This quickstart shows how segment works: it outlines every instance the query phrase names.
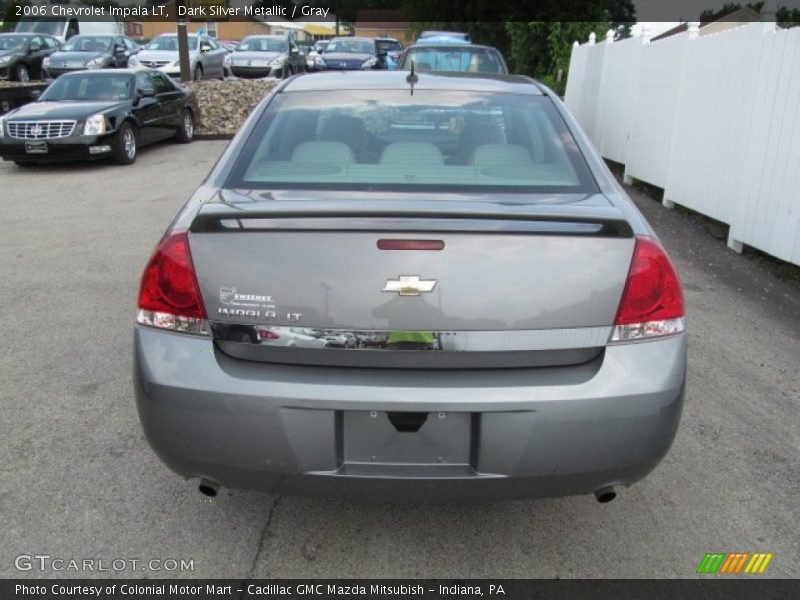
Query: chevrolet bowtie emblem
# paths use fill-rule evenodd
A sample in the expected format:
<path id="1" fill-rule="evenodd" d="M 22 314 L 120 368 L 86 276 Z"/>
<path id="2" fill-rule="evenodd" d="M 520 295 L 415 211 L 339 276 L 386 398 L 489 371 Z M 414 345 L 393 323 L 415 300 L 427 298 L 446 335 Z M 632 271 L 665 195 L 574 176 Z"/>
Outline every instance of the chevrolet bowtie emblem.
<path id="1" fill-rule="evenodd" d="M 436 280 L 422 280 L 417 276 L 410 276 L 402 275 L 395 279 L 388 279 L 382 291 L 387 292 L 395 292 L 402 296 L 418 296 L 422 293 L 427 293 L 432 291 L 436 284 Z"/>

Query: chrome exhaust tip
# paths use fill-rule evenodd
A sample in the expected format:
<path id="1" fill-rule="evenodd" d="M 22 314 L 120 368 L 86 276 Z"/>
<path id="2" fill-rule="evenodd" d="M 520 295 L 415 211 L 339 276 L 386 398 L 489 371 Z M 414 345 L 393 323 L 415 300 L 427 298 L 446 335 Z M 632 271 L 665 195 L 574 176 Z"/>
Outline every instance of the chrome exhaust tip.
<path id="1" fill-rule="evenodd" d="M 606 503 L 610 502 L 616 498 L 616 493 L 613 486 L 609 486 L 598 489 L 594 492 L 594 496 L 599 503 Z"/>
<path id="2" fill-rule="evenodd" d="M 208 497 L 216 497 L 218 494 L 220 486 L 215 482 L 205 479 L 201 479 L 198 488 L 199 492 Z"/>

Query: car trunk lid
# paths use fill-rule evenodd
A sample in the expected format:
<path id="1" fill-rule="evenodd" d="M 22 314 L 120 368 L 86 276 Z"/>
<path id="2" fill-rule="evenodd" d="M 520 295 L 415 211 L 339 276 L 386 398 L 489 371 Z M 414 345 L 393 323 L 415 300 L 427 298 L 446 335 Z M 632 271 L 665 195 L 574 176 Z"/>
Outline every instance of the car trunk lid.
<path id="1" fill-rule="evenodd" d="M 208 204 L 203 207 L 191 225 L 190 246 L 204 302 L 219 347 L 228 354 L 244 359 L 344 366 L 468 368 L 574 364 L 595 358 L 607 341 L 627 275 L 634 244 L 631 229 L 619 211 L 609 205 L 529 204 L 509 207 L 492 204 L 422 203 L 410 209 L 408 202 L 345 206 L 324 202 L 259 202 L 248 205 Z M 417 244 L 427 249 L 406 249 Z M 380 352 L 401 349 L 409 352 Z"/>

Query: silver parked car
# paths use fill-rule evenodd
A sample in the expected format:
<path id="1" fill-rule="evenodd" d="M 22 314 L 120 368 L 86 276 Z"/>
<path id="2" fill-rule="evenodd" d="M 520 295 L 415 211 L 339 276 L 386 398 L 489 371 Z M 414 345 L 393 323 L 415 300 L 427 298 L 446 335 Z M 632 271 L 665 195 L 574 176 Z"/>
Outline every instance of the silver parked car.
<path id="1" fill-rule="evenodd" d="M 594 493 L 601 502 L 647 475 L 667 452 L 678 427 L 684 397 L 686 350 L 682 293 L 677 274 L 655 234 L 615 180 L 557 96 L 533 80 L 521 76 L 357 71 L 296 78 L 279 85 L 254 111 L 202 185 L 179 212 L 152 255 L 142 277 L 134 335 L 137 406 L 146 436 L 160 458 L 181 477 L 200 479 L 200 491 L 213 496 L 221 485 L 275 491 L 387 497 L 524 497 Z M 325 346 L 288 346 L 278 328 L 326 341 Z"/>
<path id="2" fill-rule="evenodd" d="M 231 70 L 234 76 L 250 78 L 269 76 L 283 78 L 305 71 L 305 57 L 301 55 L 298 46 L 291 40 L 284 36 L 253 35 L 243 39 L 231 55 Z"/>
<path id="3" fill-rule="evenodd" d="M 188 38 L 190 67 L 190 71 L 194 80 L 218 78 L 223 80 L 227 72 L 226 58 L 228 54 L 218 43 L 214 38 L 204 35 L 189 34 Z M 141 51 L 137 55 L 129 57 L 128 66 L 132 68 L 150 68 L 157 69 L 173 77 L 180 77 L 180 66 L 178 48 L 178 38 L 176 34 L 164 34 L 156 37 Z"/>

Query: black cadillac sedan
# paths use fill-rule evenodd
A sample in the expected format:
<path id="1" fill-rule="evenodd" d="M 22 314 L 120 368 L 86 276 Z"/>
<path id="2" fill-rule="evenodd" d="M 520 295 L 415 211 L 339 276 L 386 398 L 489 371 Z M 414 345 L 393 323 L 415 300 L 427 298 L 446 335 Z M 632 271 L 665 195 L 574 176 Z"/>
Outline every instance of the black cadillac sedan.
<path id="1" fill-rule="evenodd" d="M 100 71 L 67 73 L 53 82 L 37 101 L 21 107 L 0 118 L 0 156 L 21 166 L 54 161 L 110 158 L 118 164 L 130 164 L 136 161 L 138 147 L 168 138 L 184 143 L 191 142 L 199 112 L 193 93 L 176 85 L 168 76 L 156 70 L 138 70 L 109 69 Z"/>

